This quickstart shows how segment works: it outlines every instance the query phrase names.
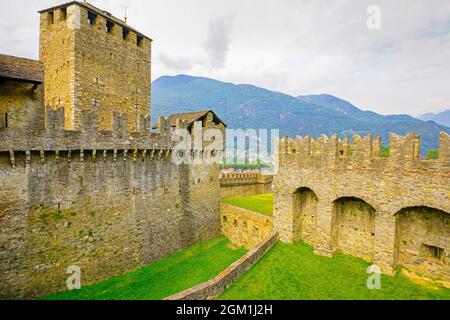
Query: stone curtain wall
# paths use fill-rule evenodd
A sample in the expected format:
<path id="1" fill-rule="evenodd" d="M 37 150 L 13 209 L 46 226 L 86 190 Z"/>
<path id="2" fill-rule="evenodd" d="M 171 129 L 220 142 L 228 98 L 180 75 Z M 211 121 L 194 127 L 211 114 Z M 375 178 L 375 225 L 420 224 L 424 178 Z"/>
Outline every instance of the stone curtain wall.
<path id="1" fill-rule="evenodd" d="M 193 244 L 220 234 L 220 210 L 219 165 L 177 166 L 171 162 L 172 143 L 167 119 L 159 118 L 160 128 L 158 133 L 151 133 L 149 128 L 139 133 L 126 134 L 126 118 L 114 117 L 114 131 L 96 131 L 95 115 L 86 113 L 83 121 L 85 130 L 81 132 L 58 130 L 64 126 L 64 109 L 53 112 L 50 108 L 47 112 L 47 129 L 35 131 L 24 129 L 7 128 L 0 131 L 0 298 L 33 298 L 66 289 L 67 268 L 73 264 L 81 268 L 83 286 L 117 275 L 164 257 Z M 187 126 L 186 122 L 179 122 L 180 127 Z"/>
<path id="2" fill-rule="evenodd" d="M 314 240 L 316 234 L 317 224 L 317 204 L 318 200 L 314 192 L 306 188 L 298 190 L 294 195 L 294 211 L 298 213 L 294 217 L 293 221 L 295 233 L 293 236 L 295 241 L 299 241 L 301 240 L 305 242 L 310 243 Z"/>
<path id="3" fill-rule="evenodd" d="M 247 196 L 270 193 L 272 192 L 272 188 L 273 176 L 266 175 L 262 175 L 257 173 L 247 173 L 222 173 L 220 177 L 221 197 L 226 198 L 240 196 Z"/>
<path id="4" fill-rule="evenodd" d="M 269 251 L 278 240 L 278 234 L 272 234 L 253 248 L 242 257 L 231 265 L 216 277 L 208 281 L 167 298 L 165 300 L 175 301 L 180 300 L 210 300 L 215 299 L 221 295 L 227 288 L 231 287 L 233 283 L 237 281 L 240 277 L 254 265 Z"/>
<path id="5" fill-rule="evenodd" d="M 221 203 L 222 229 L 222 233 L 230 240 L 232 244 L 238 247 L 244 247 L 249 249 L 255 246 L 268 236 L 273 233 L 273 218 L 263 215 L 241 208 Z"/>
<path id="6" fill-rule="evenodd" d="M 375 222 L 375 210 L 362 200 L 349 198 L 343 198 L 336 201 L 334 205 L 335 220 L 333 224 L 332 234 L 333 238 L 333 245 L 336 250 L 343 253 L 360 257 L 373 262 L 374 256 Z"/>
<path id="7" fill-rule="evenodd" d="M 450 220 L 448 217 L 448 213 L 434 209 L 430 209 L 422 207 L 403 209 L 398 215 L 398 229 L 397 233 L 398 257 L 398 264 L 406 266 L 411 270 L 418 273 L 430 273 L 430 269 L 439 279 L 450 279 L 450 268 L 448 265 L 448 259 L 450 232 Z M 441 248 L 444 248 L 444 252 L 440 253 L 440 257 L 434 257 L 433 246 Z"/>
<path id="8" fill-rule="evenodd" d="M 280 235 L 281 241 L 290 242 L 303 240 L 314 245 L 317 253 L 327 255 L 340 251 L 364 258 L 377 264 L 387 273 L 393 273 L 397 266 L 402 266 L 434 278 L 449 281 L 450 238 L 448 233 L 450 205 L 450 136 L 441 132 L 440 141 L 440 157 L 437 161 L 420 159 L 420 138 L 413 133 L 404 137 L 390 134 L 390 156 L 385 158 L 380 155 L 381 142 L 380 138 L 354 136 L 351 147 L 348 139 L 341 141 L 335 136 L 329 138 L 324 136 L 316 140 L 310 138 L 282 139 L 280 146 L 280 171 L 275 180 L 275 229 Z M 305 216 L 311 221 L 305 223 Z M 302 195 L 306 190 L 309 195 Z"/>

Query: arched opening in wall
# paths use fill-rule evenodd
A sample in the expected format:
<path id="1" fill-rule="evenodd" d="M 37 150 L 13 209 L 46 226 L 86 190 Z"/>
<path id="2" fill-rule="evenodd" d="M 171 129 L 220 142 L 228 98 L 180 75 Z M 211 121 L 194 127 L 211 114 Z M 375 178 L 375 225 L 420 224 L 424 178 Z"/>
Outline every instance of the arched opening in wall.
<path id="1" fill-rule="evenodd" d="M 360 257 L 368 261 L 373 261 L 374 257 L 375 229 L 375 209 L 362 199 L 350 197 L 337 199 L 333 204 L 332 235 L 332 243 L 335 250 L 350 255 Z"/>
<path id="2" fill-rule="evenodd" d="M 317 225 L 317 208 L 318 198 L 316 194 L 311 189 L 307 188 L 299 188 L 294 194 L 294 218 L 293 224 L 294 240 L 297 241 L 303 241 L 307 243 L 314 244 L 315 240 Z"/>
<path id="3" fill-rule="evenodd" d="M 395 254 L 397 266 L 401 266 L 409 270 L 432 278 L 443 279 L 450 279 L 450 269 L 448 265 L 450 254 L 450 213 L 425 206 L 419 207 L 411 207 L 400 210 L 396 215 L 396 250 Z"/>

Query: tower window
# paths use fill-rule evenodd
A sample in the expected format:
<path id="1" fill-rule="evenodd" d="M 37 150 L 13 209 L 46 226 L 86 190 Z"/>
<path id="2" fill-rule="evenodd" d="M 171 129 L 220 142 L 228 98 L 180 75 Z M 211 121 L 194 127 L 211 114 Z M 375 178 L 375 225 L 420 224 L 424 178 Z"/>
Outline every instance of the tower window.
<path id="1" fill-rule="evenodd" d="M 127 39 L 129 35 L 130 30 L 126 28 L 123 28 L 122 35 L 124 40 L 128 40 Z"/>
<path id="2" fill-rule="evenodd" d="M 91 25 L 95 25 L 97 17 L 97 14 L 94 13 L 90 11 L 88 11 L 88 23 Z"/>
<path id="3" fill-rule="evenodd" d="M 48 11 L 47 17 L 47 21 L 49 25 L 52 24 L 54 24 L 54 13 L 55 12 L 51 11 L 49 13 Z"/>
<path id="4" fill-rule="evenodd" d="M 67 8 L 61 8 L 60 11 L 60 17 L 61 21 L 62 21 L 67 19 Z"/>
<path id="5" fill-rule="evenodd" d="M 142 46 L 143 41 L 143 37 L 141 35 L 137 35 L 137 46 L 140 47 Z"/>
<path id="6" fill-rule="evenodd" d="M 112 32 L 114 27 L 114 23 L 108 20 L 107 19 L 106 25 L 106 29 L 107 33 L 111 33 Z"/>
<path id="7" fill-rule="evenodd" d="M 0 113 L 1 118 L 0 119 L 0 128 L 8 128 L 8 113 Z"/>

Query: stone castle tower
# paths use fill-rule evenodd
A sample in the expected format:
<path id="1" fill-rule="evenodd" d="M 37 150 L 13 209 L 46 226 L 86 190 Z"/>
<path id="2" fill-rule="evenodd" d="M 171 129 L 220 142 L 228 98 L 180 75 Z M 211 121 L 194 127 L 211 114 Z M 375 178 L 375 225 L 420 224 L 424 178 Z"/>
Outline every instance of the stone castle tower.
<path id="1" fill-rule="evenodd" d="M 152 129 L 150 120 L 151 60 L 151 40 L 130 27 L 126 23 L 87 3 L 75 1 L 41 11 L 40 61 L 32 60 L 0 54 L 0 261 L 0 299 L 37 297 L 66 289 L 67 267 L 75 264 L 83 270 L 83 284 L 91 284 L 138 268 L 192 245 L 221 234 L 219 166 L 215 164 L 176 164 L 172 159 L 176 145 L 172 138 L 173 128 L 185 128 L 197 132 L 207 128 L 225 129 L 226 125 L 210 110 L 158 118 L 156 127 Z M 190 157 L 204 155 L 203 150 L 195 150 Z"/>
<path id="2" fill-rule="evenodd" d="M 81 110 L 97 110 L 99 130 L 112 130 L 112 112 L 125 113 L 129 130 L 133 132 L 141 131 L 141 119 L 150 116 L 151 64 L 151 46 L 152 40 L 130 27 L 124 22 L 114 17 L 109 13 L 86 3 L 75 1 L 40 11 L 40 59 L 44 66 L 45 106 L 57 110 L 64 107 L 65 130 L 78 130 L 81 125 Z"/>

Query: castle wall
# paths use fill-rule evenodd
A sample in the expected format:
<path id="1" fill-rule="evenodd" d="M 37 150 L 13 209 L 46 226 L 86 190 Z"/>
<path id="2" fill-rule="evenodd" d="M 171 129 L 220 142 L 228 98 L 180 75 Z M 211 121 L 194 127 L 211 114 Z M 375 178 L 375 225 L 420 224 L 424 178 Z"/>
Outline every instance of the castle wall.
<path id="1" fill-rule="evenodd" d="M 345 198 L 336 201 L 334 207 L 334 216 L 333 223 L 332 240 L 335 250 L 347 254 L 363 258 L 369 261 L 374 261 L 375 218 L 375 211 L 368 204 L 361 200 L 349 198 Z"/>
<path id="2" fill-rule="evenodd" d="M 273 218 L 268 216 L 263 215 L 241 208 L 221 203 L 222 228 L 222 232 L 230 241 L 235 246 L 250 249 L 254 247 L 273 233 Z"/>
<path id="3" fill-rule="evenodd" d="M 444 279 L 450 279 L 450 267 L 447 265 L 448 261 L 445 256 L 450 250 L 450 220 L 448 217 L 448 213 L 434 209 L 417 207 L 404 209 L 397 214 L 398 221 L 397 230 L 397 245 L 396 250 L 398 263 L 417 273 L 421 273 L 432 274 L 435 278 Z M 435 257 L 436 252 L 432 252 L 438 248 L 442 250 L 438 257 Z"/>
<path id="4" fill-rule="evenodd" d="M 441 226 L 448 225 L 450 209 L 449 191 L 450 179 L 450 156 L 449 152 L 450 138 L 446 133 L 441 133 L 440 160 L 428 160 L 420 159 L 420 140 L 414 133 L 402 138 L 392 134 L 390 144 L 390 156 L 386 158 L 380 156 L 380 140 L 368 136 L 363 139 L 355 135 L 351 148 L 348 139 L 341 141 L 335 136 L 329 138 L 324 136 L 316 140 L 309 138 L 283 139 L 280 144 L 280 167 L 279 174 L 275 179 L 275 228 L 280 234 L 281 241 L 290 242 L 302 240 L 297 238 L 299 214 L 296 193 L 301 188 L 309 188 L 317 197 L 317 225 L 313 238 L 306 240 L 314 245 L 317 254 L 330 255 L 337 251 L 347 252 L 378 264 L 385 272 L 392 273 L 397 266 L 411 267 L 413 263 L 426 275 L 449 281 L 448 274 L 433 270 L 428 261 L 416 255 L 406 262 L 396 257 L 407 254 L 407 248 L 400 246 L 398 254 L 396 249 L 399 237 L 407 237 L 407 231 L 397 232 L 398 227 L 402 230 L 415 230 L 415 242 L 444 249 L 441 263 L 446 264 L 449 258 L 448 244 L 450 239 Z M 402 220 L 397 213 L 403 209 L 412 207 L 426 207 L 434 218 L 430 218 L 426 227 L 419 227 L 423 218 Z M 444 213 L 437 217 L 434 209 Z"/>
<path id="5" fill-rule="evenodd" d="M 220 181 L 221 195 L 222 199 L 225 198 L 241 196 L 247 196 L 270 193 L 272 192 L 272 188 L 273 176 L 262 175 L 255 173 L 228 173 L 224 174 L 221 174 Z"/>
<path id="6" fill-rule="evenodd" d="M 34 131 L 10 128 L 0 130 L 0 240 L 0 298 L 33 298 L 58 291 L 66 290 L 67 268 L 73 265 L 81 268 L 83 286 L 118 275 L 167 256 L 200 241 L 216 236 L 220 233 L 220 213 L 219 169 L 217 164 L 192 166 L 173 164 L 171 157 L 172 143 L 167 121 L 163 118 L 159 118 L 160 128 L 159 133 L 152 133 L 147 129 L 137 134 L 126 134 L 126 119 L 116 115 L 113 120 L 115 131 L 96 131 L 95 114 L 84 113 L 83 123 L 85 130 L 78 132 L 60 130 L 64 121 L 64 110 L 54 111 L 50 109 L 46 111 L 47 129 Z"/>
<path id="7" fill-rule="evenodd" d="M 314 241 L 317 224 L 317 197 L 314 192 L 308 189 L 299 189 L 294 195 L 295 199 L 294 200 L 294 219 L 293 223 L 294 233 L 293 238 L 297 241 L 301 240 L 307 243 L 311 243 Z"/>

